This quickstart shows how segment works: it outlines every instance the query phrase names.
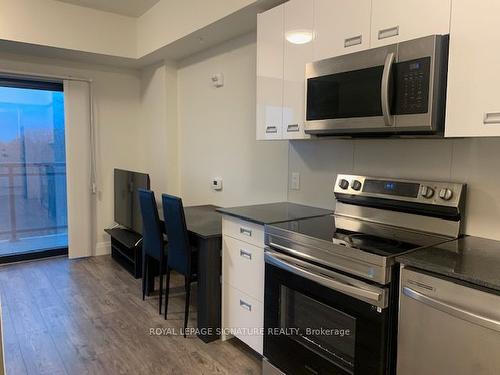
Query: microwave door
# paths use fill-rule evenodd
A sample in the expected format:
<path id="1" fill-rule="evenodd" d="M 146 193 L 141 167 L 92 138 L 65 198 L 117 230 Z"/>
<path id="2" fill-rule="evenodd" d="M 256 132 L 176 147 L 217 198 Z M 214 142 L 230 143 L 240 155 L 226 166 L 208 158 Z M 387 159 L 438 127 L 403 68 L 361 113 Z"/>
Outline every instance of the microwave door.
<path id="1" fill-rule="evenodd" d="M 390 113 L 391 98 L 392 92 L 392 66 L 396 58 L 397 47 L 393 45 L 355 53 L 308 64 L 306 71 L 306 129 L 309 134 L 332 134 L 365 133 L 385 131 L 393 131 L 394 120 Z"/>

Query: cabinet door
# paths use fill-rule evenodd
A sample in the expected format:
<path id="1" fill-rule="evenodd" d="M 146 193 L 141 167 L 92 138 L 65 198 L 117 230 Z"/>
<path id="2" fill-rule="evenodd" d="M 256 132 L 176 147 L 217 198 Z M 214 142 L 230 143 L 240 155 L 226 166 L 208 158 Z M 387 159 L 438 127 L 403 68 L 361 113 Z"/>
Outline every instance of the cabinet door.
<path id="1" fill-rule="evenodd" d="M 450 22 L 451 0 L 372 0 L 371 46 L 375 47 L 435 34 L 448 34 L 450 29 Z"/>
<path id="2" fill-rule="evenodd" d="M 288 139 L 297 139 L 310 138 L 304 132 L 305 110 L 305 67 L 307 63 L 312 61 L 313 19 L 313 0 L 292 0 L 284 4 L 284 71 L 283 94 L 283 138 Z"/>
<path id="3" fill-rule="evenodd" d="M 283 117 L 283 50 L 284 46 L 283 25 L 283 6 L 279 6 L 258 15 L 257 20 L 257 129 L 257 139 L 282 139 Z"/>
<path id="4" fill-rule="evenodd" d="M 363 50 L 369 48 L 370 44 L 370 32 L 371 0 L 358 0 L 354 1 L 336 0 L 314 0 L 314 26 L 315 30 L 314 51 L 313 55 L 315 61 L 335 56 Z"/>
<path id="5" fill-rule="evenodd" d="M 500 51 L 498 47 L 500 43 L 500 34 L 498 30 L 498 14 L 500 14 L 500 2 L 496 0 L 480 0 L 476 1 L 460 0 L 453 0 L 452 12 L 447 95 L 447 107 L 445 131 L 445 136 L 450 137 L 477 136 L 500 136 L 500 96 L 499 92 L 500 82 Z"/>

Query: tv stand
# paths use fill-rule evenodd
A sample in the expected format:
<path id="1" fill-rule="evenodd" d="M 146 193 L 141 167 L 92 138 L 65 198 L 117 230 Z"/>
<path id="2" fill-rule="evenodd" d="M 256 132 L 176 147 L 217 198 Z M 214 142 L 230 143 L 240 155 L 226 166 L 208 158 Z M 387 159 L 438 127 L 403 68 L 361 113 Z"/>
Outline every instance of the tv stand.
<path id="1" fill-rule="evenodd" d="M 116 261 L 131 274 L 137 279 L 142 277 L 142 235 L 128 229 L 120 227 L 114 227 L 105 230 L 111 237 L 111 252 L 112 258 Z"/>

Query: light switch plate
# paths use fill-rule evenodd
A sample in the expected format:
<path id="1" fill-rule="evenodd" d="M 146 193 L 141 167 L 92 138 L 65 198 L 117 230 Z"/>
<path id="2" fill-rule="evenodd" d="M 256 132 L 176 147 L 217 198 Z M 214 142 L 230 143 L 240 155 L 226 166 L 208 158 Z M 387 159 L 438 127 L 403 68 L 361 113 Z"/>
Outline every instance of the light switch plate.
<path id="1" fill-rule="evenodd" d="M 300 190 L 300 173 L 298 172 L 293 172 L 291 175 L 291 187 L 290 185 L 291 190 Z"/>

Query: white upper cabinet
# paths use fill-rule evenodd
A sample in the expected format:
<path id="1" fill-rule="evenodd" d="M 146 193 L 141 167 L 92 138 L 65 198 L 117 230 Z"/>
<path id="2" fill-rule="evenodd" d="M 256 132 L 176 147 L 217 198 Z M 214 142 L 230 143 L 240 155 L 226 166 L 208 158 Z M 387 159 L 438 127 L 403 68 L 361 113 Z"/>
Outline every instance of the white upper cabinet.
<path id="1" fill-rule="evenodd" d="M 454 0 L 452 8 L 449 65 L 448 75 L 447 108 L 445 131 L 445 137 L 500 136 L 500 51 L 498 47 L 500 43 L 500 33 L 498 29 L 498 16 L 500 12 L 500 1 L 496 0 Z"/>
<path id="2" fill-rule="evenodd" d="M 434 34 L 448 34 L 450 31 L 450 22 L 451 0 L 372 0 L 371 46 L 376 47 Z"/>
<path id="3" fill-rule="evenodd" d="M 313 48 L 314 61 L 358 51 L 370 48 L 370 27 L 371 5 L 372 0 L 356 0 L 352 1 L 340 0 L 314 0 L 314 18 L 315 38 Z"/>
<path id="4" fill-rule="evenodd" d="M 258 15 L 257 22 L 257 122 L 257 140 L 274 139 L 282 139 L 283 121 L 283 62 L 284 54 L 283 50 L 284 46 L 283 19 L 284 11 L 283 6 L 279 6 Z"/>
<path id="5" fill-rule="evenodd" d="M 292 0 L 284 4 L 284 71 L 283 94 L 283 139 L 300 139 L 310 137 L 304 133 L 305 111 L 305 67 L 307 63 L 312 62 L 313 58 L 313 0 Z"/>

